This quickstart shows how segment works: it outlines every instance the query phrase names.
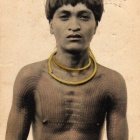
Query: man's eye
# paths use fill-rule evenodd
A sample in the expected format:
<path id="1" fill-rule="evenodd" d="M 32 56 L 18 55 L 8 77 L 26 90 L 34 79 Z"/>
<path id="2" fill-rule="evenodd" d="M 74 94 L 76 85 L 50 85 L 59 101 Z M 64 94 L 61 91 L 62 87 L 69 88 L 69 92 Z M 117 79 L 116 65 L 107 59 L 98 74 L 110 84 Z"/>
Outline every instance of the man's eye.
<path id="1" fill-rule="evenodd" d="M 87 16 L 82 15 L 81 17 L 80 15 L 80 19 L 84 21 L 88 21 L 90 18 L 91 17 Z"/>
<path id="2" fill-rule="evenodd" d="M 66 15 L 61 16 L 59 17 L 60 19 L 65 21 L 66 19 L 67 21 L 69 17 Z"/>

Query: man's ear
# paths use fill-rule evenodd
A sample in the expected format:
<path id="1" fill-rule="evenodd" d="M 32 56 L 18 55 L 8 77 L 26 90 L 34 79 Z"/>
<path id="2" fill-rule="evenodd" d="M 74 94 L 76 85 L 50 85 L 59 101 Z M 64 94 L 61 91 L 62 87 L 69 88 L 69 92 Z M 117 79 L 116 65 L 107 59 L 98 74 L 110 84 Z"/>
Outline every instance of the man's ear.
<path id="1" fill-rule="evenodd" d="M 54 34 L 52 21 L 50 21 L 50 33 L 53 34 Z"/>

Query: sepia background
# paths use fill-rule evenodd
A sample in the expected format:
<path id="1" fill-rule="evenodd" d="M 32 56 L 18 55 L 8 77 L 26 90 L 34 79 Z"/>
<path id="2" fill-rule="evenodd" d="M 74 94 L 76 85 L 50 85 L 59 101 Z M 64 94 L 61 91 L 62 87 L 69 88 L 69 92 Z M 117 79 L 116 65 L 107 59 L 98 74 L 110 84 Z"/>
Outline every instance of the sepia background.
<path id="1" fill-rule="evenodd" d="M 45 0 L 14 0 L 10 1 L 6 0 L 0 0 L 0 140 L 4 140 L 8 116 L 10 109 L 12 101 L 12 93 L 14 81 L 17 74 L 20 69 L 25 65 L 48 58 L 53 51 L 55 47 L 55 43 L 54 38 L 49 32 L 49 25 L 47 19 L 46 21 L 44 10 Z M 129 129 L 129 140 L 140 140 L 140 134 L 139 132 L 140 128 L 140 72 L 140 49 L 139 45 L 140 39 L 140 0 L 104 0 L 105 4 L 105 8 L 102 20 L 99 25 L 98 29 L 91 43 L 91 48 L 94 52 L 97 61 L 101 64 L 117 71 L 121 73 L 125 79 L 127 87 L 128 95 L 128 108 L 127 112 Z M 32 136 L 31 131 L 28 140 L 32 140 Z M 104 140 L 106 140 L 106 137 L 104 133 Z"/>

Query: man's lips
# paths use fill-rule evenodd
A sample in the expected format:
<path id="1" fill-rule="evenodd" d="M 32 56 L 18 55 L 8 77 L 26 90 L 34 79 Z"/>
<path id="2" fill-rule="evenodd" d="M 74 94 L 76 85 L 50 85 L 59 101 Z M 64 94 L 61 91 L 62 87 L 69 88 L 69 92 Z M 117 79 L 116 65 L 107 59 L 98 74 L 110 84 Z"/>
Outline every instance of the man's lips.
<path id="1" fill-rule="evenodd" d="M 70 34 L 72 35 L 68 35 L 67 38 L 70 39 L 81 39 L 83 37 L 81 35 L 77 34 L 73 35 L 75 34 Z"/>

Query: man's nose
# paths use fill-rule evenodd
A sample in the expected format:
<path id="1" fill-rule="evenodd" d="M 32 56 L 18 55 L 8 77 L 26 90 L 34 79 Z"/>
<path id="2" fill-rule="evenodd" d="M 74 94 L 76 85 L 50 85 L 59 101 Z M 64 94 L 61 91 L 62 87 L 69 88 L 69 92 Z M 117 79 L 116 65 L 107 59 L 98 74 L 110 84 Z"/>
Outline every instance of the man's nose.
<path id="1" fill-rule="evenodd" d="M 80 26 L 80 22 L 79 24 L 78 19 L 74 18 L 72 18 L 69 24 L 68 30 L 76 32 L 74 31 L 80 31 L 81 27 Z"/>

